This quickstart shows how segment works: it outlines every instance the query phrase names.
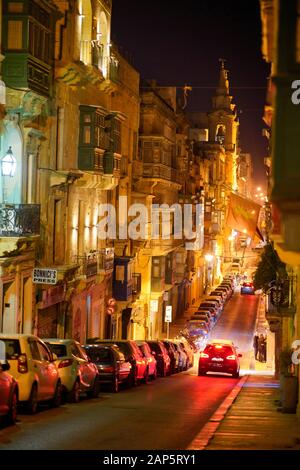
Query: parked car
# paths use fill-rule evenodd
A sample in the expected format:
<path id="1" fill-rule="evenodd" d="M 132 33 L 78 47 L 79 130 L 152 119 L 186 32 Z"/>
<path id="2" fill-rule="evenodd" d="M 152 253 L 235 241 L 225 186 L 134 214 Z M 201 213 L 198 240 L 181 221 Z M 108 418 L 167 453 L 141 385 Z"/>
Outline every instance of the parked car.
<path id="1" fill-rule="evenodd" d="M 148 372 L 147 371 L 147 376 L 152 378 L 152 380 L 155 380 L 157 376 L 157 361 L 153 354 L 151 353 L 151 349 L 147 342 L 145 341 L 136 341 L 137 344 L 142 353 L 145 360 L 146 360 Z"/>
<path id="2" fill-rule="evenodd" d="M 223 310 L 224 306 L 224 304 L 223 299 L 218 296 L 209 296 L 204 299 L 204 302 L 213 302 L 215 303 L 211 305 L 215 305 L 220 312 Z"/>
<path id="3" fill-rule="evenodd" d="M 179 353 L 175 348 L 173 343 L 172 343 L 168 340 L 164 340 L 163 343 L 168 353 L 170 358 L 170 362 L 171 372 L 172 374 L 178 372 L 179 370 Z"/>
<path id="4" fill-rule="evenodd" d="M 252 282 L 243 282 L 241 287 L 240 292 L 242 294 L 249 294 L 253 295 L 255 294 L 255 290 L 254 286 Z"/>
<path id="5" fill-rule="evenodd" d="M 212 295 L 212 294 L 204 300 L 206 300 L 210 301 L 211 300 L 218 302 L 218 303 L 219 308 L 222 312 L 224 308 L 225 300 L 223 298 L 222 294 L 218 295 L 216 294 Z"/>
<path id="6" fill-rule="evenodd" d="M 160 376 L 165 377 L 165 376 L 170 374 L 171 372 L 171 363 L 170 358 L 166 349 L 162 342 L 158 340 L 156 341 L 152 340 L 148 340 L 147 342 L 150 347 L 151 351 L 152 355 L 153 354 L 157 361 L 157 371 Z"/>
<path id="7" fill-rule="evenodd" d="M 80 399 L 80 394 L 86 393 L 89 398 L 95 398 L 99 395 L 100 387 L 98 368 L 89 359 L 81 345 L 77 341 L 70 339 L 47 338 L 43 340 L 49 348 L 57 357 L 56 363 L 61 381 L 63 391 L 65 394 L 68 400 L 74 403 L 78 403 Z"/>
<path id="8" fill-rule="evenodd" d="M 192 314 L 191 319 L 196 319 L 203 320 L 208 322 L 209 330 L 212 329 L 215 323 L 214 317 L 213 317 L 209 311 L 205 311 L 201 310 L 193 313 L 193 316 Z"/>
<path id="9" fill-rule="evenodd" d="M 132 386 L 136 386 L 139 381 L 143 381 L 148 382 L 148 377 L 147 362 L 144 358 L 138 346 L 134 340 L 117 340 L 107 339 L 93 338 L 87 340 L 87 344 L 113 344 L 117 346 L 124 355 L 126 361 L 130 362 L 132 366 L 130 380 Z"/>
<path id="10" fill-rule="evenodd" d="M 218 312 L 215 307 L 210 305 L 210 306 L 198 308 L 198 310 L 194 313 L 197 314 L 209 313 L 211 318 L 214 322 L 216 322 L 218 318 Z"/>
<path id="11" fill-rule="evenodd" d="M 232 341 L 228 340 L 220 340 L 216 339 L 208 343 L 205 348 L 200 354 L 199 359 L 198 374 L 199 376 L 206 375 L 207 372 L 218 372 L 230 374 L 235 378 L 239 377 L 240 366 L 239 361 L 239 357 L 242 357 L 242 355 L 237 353 L 236 349 Z"/>
<path id="12" fill-rule="evenodd" d="M 15 423 L 17 419 L 18 392 L 18 386 L 17 382 L 8 372 L 10 368 L 10 364 L 6 361 L 4 362 L 0 362 L 0 417 L 4 419 L 5 423 L 9 425 Z"/>
<path id="13" fill-rule="evenodd" d="M 174 340 L 172 343 L 174 348 L 178 353 L 179 354 L 178 361 L 178 371 L 180 372 L 188 369 L 188 358 L 186 353 L 180 344 L 178 343 Z"/>
<path id="14" fill-rule="evenodd" d="M 91 360 L 96 366 L 98 370 L 100 383 L 109 384 L 112 392 L 117 393 L 119 390 L 120 384 L 130 384 L 132 366 L 130 362 L 126 360 L 124 355 L 117 346 L 112 345 L 95 344 L 84 346 L 87 354 Z"/>
<path id="15" fill-rule="evenodd" d="M 217 317 L 220 315 L 221 311 L 221 310 L 217 304 L 212 301 L 209 301 L 205 300 L 199 305 L 198 310 L 204 310 L 202 309 L 209 310 L 212 308 L 213 308 L 215 312 L 215 316 Z"/>
<path id="16" fill-rule="evenodd" d="M 225 301 L 226 302 L 228 295 L 228 293 L 224 290 L 220 289 L 216 289 L 210 293 L 209 298 L 212 297 L 212 298 L 216 297 L 220 299 L 224 305 Z"/>
<path id="17" fill-rule="evenodd" d="M 182 340 L 180 343 L 183 348 L 183 349 L 187 355 L 187 368 L 193 367 L 194 361 L 194 352 L 190 344 L 186 341 Z"/>
<path id="18" fill-rule="evenodd" d="M 214 292 L 225 292 L 227 297 L 225 298 L 227 299 L 231 297 L 233 293 L 233 290 L 229 284 L 220 284 L 215 290 Z"/>
<path id="19" fill-rule="evenodd" d="M 209 331 L 209 329 L 207 323 L 203 320 L 198 319 L 193 317 L 187 323 L 187 327 L 189 334 L 190 337 L 195 337 L 203 335 L 208 335 Z"/>
<path id="20" fill-rule="evenodd" d="M 39 402 L 49 401 L 54 408 L 61 405 L 61 381 L 57 367 L 55 363 L 57 356 L 51 352 L 45 343 L 39 338 L 33 335 L 21 334 L 0 334 L 0 340 L 5 343 L 6 353 L 6 358 L 10 366 L 10 373 L 18 382 L 19 399 L 20 403 L 25 405 L 28 412 L 32 414 L 36 413 Z"/>

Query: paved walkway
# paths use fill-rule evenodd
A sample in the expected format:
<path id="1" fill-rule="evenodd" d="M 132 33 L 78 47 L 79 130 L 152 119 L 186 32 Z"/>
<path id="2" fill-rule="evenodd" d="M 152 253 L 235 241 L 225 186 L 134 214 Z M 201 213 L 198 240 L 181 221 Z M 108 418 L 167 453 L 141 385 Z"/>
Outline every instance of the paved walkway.
<path id="1" fill-rule="evenodd" d="M 243 370 L 241 375 L 245 375 L 231 400 L 225 414 L 217 423 L 207 439 L 199 439 L 199 450 L 272 450 L 291 449 L 300 450 L 300 419 L 294 414 L 285 414 L 280 411 L 279 406 L 280 393 L 278 380 L 274 379 L 274 359 L 272 339 L 265 317 L 264 303 L 261 295 L 258 306 L 256 326 L 255 330 L 259 333 L 267 334 L 268 342 L 268 359 L 266 363 L 255 362 L 253 351 L 249 351 L 250 366 L 249 370 Z M 213 416 L 209 425 L 213 426 L 213 422 L 218 420 Z M 201 432 L 198 437 L 205 437 Z M 197 445 L 197 439 L 193 442 Z"/>
<path id="2" fill-rule="evenodd" d="M 206 448 L 206 450 L 243 449 L 247 450 L 294 449 L 300 450 L 300 421 L 295 414 L 284 414 L 277 410 L 279 395 L 279 383 L 270 376 L 264 376 L 256 375 L 254 376 L 249 376 L 237 397 Z"/>

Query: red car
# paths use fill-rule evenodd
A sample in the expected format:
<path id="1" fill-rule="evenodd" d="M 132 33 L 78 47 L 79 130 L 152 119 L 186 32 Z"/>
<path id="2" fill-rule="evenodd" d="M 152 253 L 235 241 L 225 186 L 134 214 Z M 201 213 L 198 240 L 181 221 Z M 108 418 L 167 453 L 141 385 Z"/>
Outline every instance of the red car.
<path id="1" fill-rule="evenodd" d="M 11 375 L 6 372 L 11 368 L 8 362 L 0 363 L 0 417 L 4 417 L 6 424 L 14 424 L 17 419 L 18 390 L 17 382 Z"/>
<path id="2" fill-rule="evenodd" d="M 146 342 L 150 345 L 151 353 L 152 353 L 156 359 L 157 363 L 157 371 L 160 376 L 165 377 L 166 375 L 170 375 L 171 371 L 171 363 L 169 355 L 165 347 L 161 341 L 160 341 L 151 340 Z"/>
<path id="3" fill-rule="evenodd" d="M 157 362 L 154 356 L 151 352 L 151 350 L 149 346 L 146 341 L 136 341 L 137 344 L 142 353 L 145 360 L 147 364 L 147 377 L 151 377 L 154 381 L 156 379 L 157 375 Z"/>
<path id="4" fill-rule="evenodd" d="M 94 338 L 87 340 L 87 344 L 99 344 L 108 345 L 106 344 L 116 345 L 124 355 L 126 361 L 130 362 L 132 367 L 130 377 L 130 386 L 136 386 L 139 381 L 143 381 L 148 382 L 148 373 L 147 362 L 144 358 L 142 353 L 137 344 L 134 340 L 120 340 L 102 339 Z"/>
<path id="5" fill-rule="evenodd" d="M 205 348 L 200 354 L 199 359 L 198 375 L 201 376 L 206 375 L 207 372 L 214 372 L 230 374 L 234 377 L 238 379 L 240 370 L 239 357 L 242 357 L 242 355 L 237 353 L 236 349 L 231 340 L 214 340 L 209 342 Z"/>

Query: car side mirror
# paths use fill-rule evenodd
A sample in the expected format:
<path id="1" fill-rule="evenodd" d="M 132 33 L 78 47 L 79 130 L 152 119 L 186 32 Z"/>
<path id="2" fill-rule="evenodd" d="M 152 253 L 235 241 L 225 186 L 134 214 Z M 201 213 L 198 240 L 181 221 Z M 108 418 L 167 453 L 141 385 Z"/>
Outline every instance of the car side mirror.
<path id="1" fill-rule="evenodd" d="M 8 371 L 10 369 L 10 365 L 7 361 L 5 362 L 0 364 L 0 370 L 3 371 Z"/>

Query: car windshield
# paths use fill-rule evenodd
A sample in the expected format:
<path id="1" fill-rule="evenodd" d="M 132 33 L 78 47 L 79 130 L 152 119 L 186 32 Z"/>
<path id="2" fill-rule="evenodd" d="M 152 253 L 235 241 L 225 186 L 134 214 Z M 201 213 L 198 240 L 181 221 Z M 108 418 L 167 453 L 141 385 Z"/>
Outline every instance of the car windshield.
<path id="1" fill-rule="evenodd" d="M 58 358 L 67 356 L 67 348 L 65 344 L 52 344 L 48 342 L 46 342 L 47 345 L 53 353 L 57 355 Z"/>
<path id="2" fill-rule="evenodd" d="M 13 339 L 1 338 L 1 342 L 2 340 L 5 344 L 5 349 L 6 359 L 9 360 L 18 359 L 18 358 L 21 353 L 20 345 L 19 340 Z"/>
<path id="3" fill-rule="evenodd" d="M 110 349 L 109 348 L 89 347 L 90 348 L 86 348 L 86 351 L 89 356 L 94 363 L 101 363 L 108 364 L 112 362 L 112 353 Z"/>
<path id="4" fill-rule="evenodd" d="M 152 343 L 148 343 L 150 344 L 150 348 L 156 352 L 162 353 L 161 352 L 161 350 L 159 344 L 154 342 L 150 342 Z"/>
<path id="5" fill-rule="evenodd" d="M 119 342 L 117 341 L 112 344 L 116 344 L 123 353 L 125 355 L 126 359 L 131 355 L 131 350 L 129 344 L 125 342 Z"/>

